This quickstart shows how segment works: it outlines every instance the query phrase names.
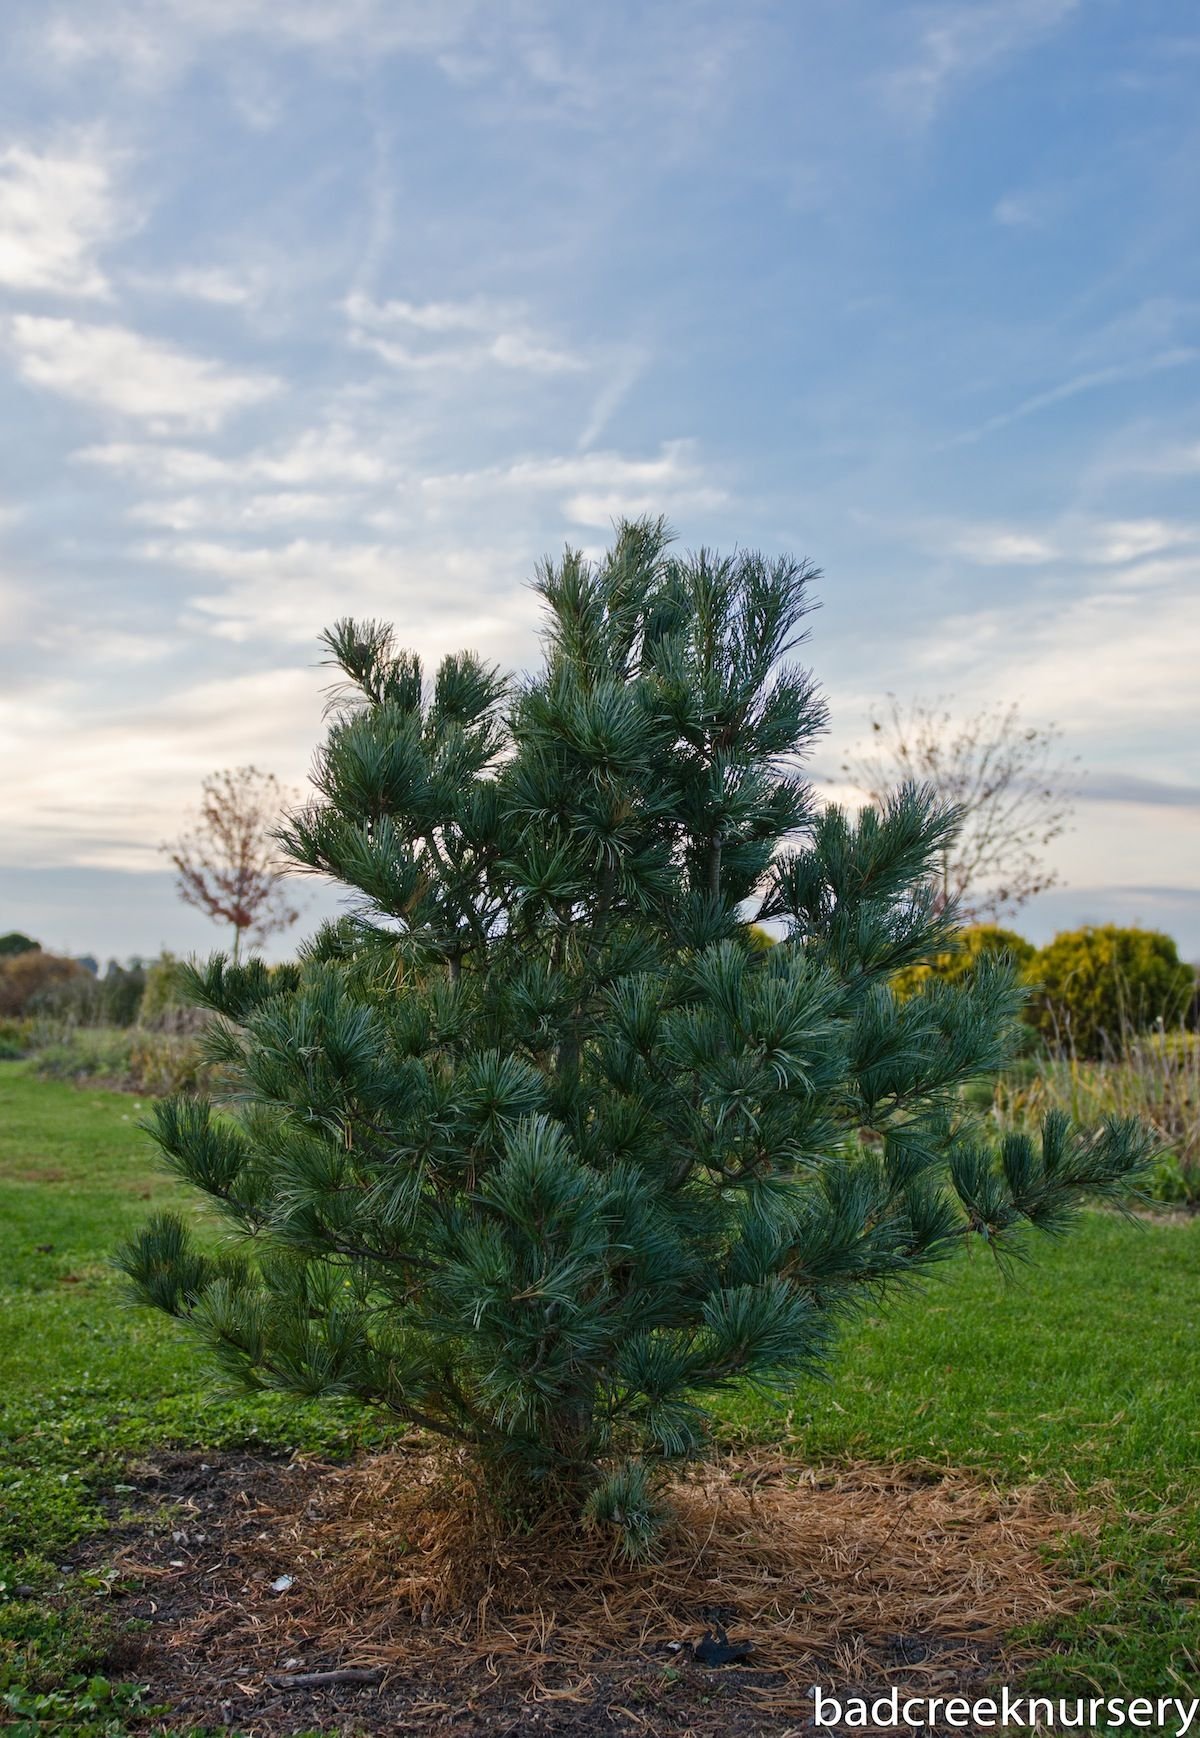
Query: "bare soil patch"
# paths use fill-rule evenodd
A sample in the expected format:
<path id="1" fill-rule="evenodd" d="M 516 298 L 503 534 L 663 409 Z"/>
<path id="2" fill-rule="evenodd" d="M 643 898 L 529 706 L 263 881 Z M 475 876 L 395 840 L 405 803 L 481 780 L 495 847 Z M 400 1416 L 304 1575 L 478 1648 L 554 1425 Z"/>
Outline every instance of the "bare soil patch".
<path id="1" fill-rule="evenodd" d="M 262 1738 L 308 1731 L 514 1738 L 519 1734 L 783 1736 L 811 1732 L 813 1683 L 847 1693 L 984 1694 L 987 1683 L 1014 1682 L 1027 1656 L 1005 1641 L 1013 1629 L 1087 1603 L 1089 1590 L 1064 1583 L 1045 1546 L 1089 1518 L 1065 1514 L 1040 1486 L 1006 1493 L 964 1473 L 926 1466 L 806 1466 L 773 1452 L 726 1456 L 677 1480 L 670 1493 L 677 1518 L 659 1561 L 631 1568 L 603 1540 L 549 1527 L 518 1537 L 497 1532 L 462 1463 L 416 1442 L 342 1467 L 298 1459 L 287 1465 L 246 1456 L 163 1455 L 128 1474 L 140 1517 L 95 1540 L 87 1556 L 110 1571 L 127 1615 L 149 1620 L 139 1652 L 121 1663 L 173 1711 L 158 1731 L 219 1724 Z M 705 1664 L 704 1636 L 752 1648 L 729 1664 Z"/>

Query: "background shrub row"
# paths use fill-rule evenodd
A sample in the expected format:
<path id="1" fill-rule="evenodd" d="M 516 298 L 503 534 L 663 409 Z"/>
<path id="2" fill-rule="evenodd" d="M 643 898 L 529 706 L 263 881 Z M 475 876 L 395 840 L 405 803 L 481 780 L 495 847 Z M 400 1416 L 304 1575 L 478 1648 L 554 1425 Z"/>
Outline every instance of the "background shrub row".
<path id="1" fill-rule="evenodd" d="M 970 972 L 983 954 L 1007 953 L 1016 961 L 1030 990 L 1025 1019 L 1054 1052 L 1092 1058 L 1122 1054 L 1134 1036 L 1156 1029 L 1196 1028 L 1199 1003 L 1195 968 L 1180 960 L 1175 941 L 1157 930 L 1093 925 L 1061 933 L 1040 950 L 1016 932 L 996 925 L 977 925 L 961 930 L 957 948 L 898 975 L 893 985 L 903 997 L 913 995 L 931 976 L 956 981 Z M 184 1003 L 177 983 L 178 963 L 170 953 L 148 964 L 135 961 L 123 967 L 113 960 L 101 976 L 79 961 L 51 954 L 32 944 L 8 954 L 0 944 L 0 1053 L 20 1053 L 30 1035 L 20 1022 L 52 1020 L 75 1027 L 140 1028 L 149 1033 L 183 1036 L 197 1032 L 204 1016 Z M 771 945 L 766 933 L 754 928 L 750 934 L 756 945 Z"/>
<path id="2" fill-rule="evenodd" d="M 961 931 L 959 948 L 898 976 L 895 988 L 907 997 L 932 975 L 955 981 L 969 972 L 982 954 L 1007 953 L 1016 961 L 1030 992 L 1025 1018 L 1053 1051 L 1090 1059 L 1123 1054 L 1137 1035 L 1156 1030 L 1196 1029 L 1197 1017 L 1197 981 L 1195 968 L 1180 960 L 1175 941 L 1159 931 L 1110 925 L 1085 927 L 1058 934 L 1040 950 L 1017 933 L 994 925 L 979 925 Z"/>

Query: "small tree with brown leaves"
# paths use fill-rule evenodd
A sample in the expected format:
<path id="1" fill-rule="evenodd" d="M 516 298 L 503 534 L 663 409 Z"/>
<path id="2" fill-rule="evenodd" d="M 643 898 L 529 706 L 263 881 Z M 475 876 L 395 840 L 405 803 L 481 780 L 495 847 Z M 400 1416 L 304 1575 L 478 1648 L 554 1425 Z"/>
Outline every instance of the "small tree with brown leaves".
<path id="1" fill-rule="evenodd" d="M 1059 875 L 1045 861 L 1044 853 L 1065 828 L 1071 812 L 1078 762 L 1060 755 L 1062 731 L 1056 726 L 1026 724 L 1016 703 L 984 708 L 960 721 L 943 702 L 913 701 L 907 708 L 889 694 L 886 712 L 872 717 L 869 746 L 849 755 L 841 768 L 878 809 L 904 784 L 930 785 L 942 803 L 962 816 L 958 831 L 940 848 L 934 869 L 938 908 L 954 905 L 964 923 L 994 920 L 1059 882 Z"/>
<path id="2" fill-rule="evenodd" d="M 244 941 L 255 946 L 294 923 L 300 913 L 286 890 L 286 868 L 278 853 L 274 834 L 290 796 L 273 776 L 250 766 L 216 772 L 204 782 L 199 816 L 193 827 L 174 842 L 163 846 L 177 872 L 177 888 L 182 899 L 216 922 L 229 924 L 234 931 L 233 958 L 238 961 Z"/>

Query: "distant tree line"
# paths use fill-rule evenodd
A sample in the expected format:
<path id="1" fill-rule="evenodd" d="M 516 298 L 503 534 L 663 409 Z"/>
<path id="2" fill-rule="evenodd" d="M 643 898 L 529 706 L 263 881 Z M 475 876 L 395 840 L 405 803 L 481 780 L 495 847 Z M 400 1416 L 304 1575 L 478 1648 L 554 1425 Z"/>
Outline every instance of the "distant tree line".
<path id="1" fill-rule="evenodd" d="M 3 945 L 11 938 L 3 936 L 0 940 L 0 1017 L 11 1020 L 48 1017 L 83 1026 L 129 1027 L 138 1021 L 157 1020 L 165 1009 L 179 1000 L 173 987 L 178 964 L 170 953 L 150 962 L 135 957 L 123 964 L 111 959 L 103 973 L 91 968 L 90 962 L 49 952 L 34 941 L 16 951 Z"/>

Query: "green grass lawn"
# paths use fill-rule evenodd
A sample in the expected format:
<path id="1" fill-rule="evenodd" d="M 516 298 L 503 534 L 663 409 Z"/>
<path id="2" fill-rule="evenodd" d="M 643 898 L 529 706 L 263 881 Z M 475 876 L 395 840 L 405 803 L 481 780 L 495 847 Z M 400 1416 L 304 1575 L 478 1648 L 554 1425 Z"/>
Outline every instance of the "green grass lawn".
<path id="1" fill-rule="evenodd" d="M 1101 1503 L 1111 1514 L 1097 1545 L 1069 1552 L 1069 1567 L 1104 1588 L 1103 1606 L 1054 1635 L 1061 1654 L 1035 1675 L 1037 1688 L 1141 1694 L 1145 1685 L 1200 1694 L 1200 1221 L 1132 1222 L 1096 1210 L 1062 1242 L 1030 1241 L 1031 1261 L 1006 1278 L 983 1248 L 947 1269 L 942 1279 L 857 1325 L 831 1383 L 795 1396 L 788 1412 L 740 1397 L 728 1410 L 729 1423 L 757 1438 L 788 1433 L 810 1458 L 846 1456 L 924 1459 L 975 1467 L 1015 1484 L 1041 1478 L 1079 1487 L 1079 1501 Z"/>
<path id="2" fill-rule="evenodd" d="M 107 1265 L 113 1247 L 151 1211 L 173 1205 L 195 1210 L 194 1196 L 164 1172 L 138 1122 L 147 1105 L 127 1095 L 35 1079 L 21 1063 L 0 1063 L 0 1697 L 9 1691 L 27 1722 L 18 1732 L 87 1738 L 127 1730 L 102 1689 L 89 1688 L 112 1631 L 87 1595 L 47 1604 L 42 1596 L 74 1582 L 60 1573 L 74 1541 L 103 1524 L 97 1500 L 118 1493 L 127 1460 L 160 1445 L 221 1448 L 252 1444 L 268 1452 L 301 1448 L 343 1452 L 379 1433 L 375 1420 L 334 1406 L 215 1398 L 186 1340 L 165 1317 L 124 1307 L 120 1280 Z M 51 1692 L 44 1706 L 31 1700 L 34 1690 Z M 14 1591 L 32 1586 L 32 1600 Z"/>
<path id="3" fill-rule="evenodd" d="M 1103 1611 L 1059 1636 L 1063 1654 L 1041 1672 L 1044 1687 L 1095 1684 L 1101 1693 L 1169 1694 L 1200 1682 L 1200 1223 L 1128 1223 L 1097 1211 L 1065 1243 L 1033 1245 L 1036 1263 L 1005 1279 L 982 1250 L 913 1297 L 856 1325 L 831 1383 L 807 1387 L 778 1409 L 744 1397 L 726 1407 L 725 1428 L 760 1439 L 788 1435 L 811 1457 L 916 1457 L 978 1467 L 1012 1482 L 1042 1477 L 1080 1487 L 1080 1501 L 1102 1502 L 1112 1513 L 1099 1547 L 1073 1553 L 1071 1571 L 1092 1576 L 1106 1589 Z M 128 1457 L 166 1443 L 213 1448 L 251 1442 L 271 1451 L 302 1447 L 338 1451 L 372 1439 L 376 1425 L 335 1406 L 215 1400 L 186 1340 L 163 1318 L 127 1310 L 106 1260 L 115 1243 L 154 1209 L 194 1199 L 159 1170 L 134 1098 L 33 1079 L 20 1063 L 0 1064 L 0 1609 L 0 1684 L 44 1687 L 88 1667 L 97 1629 L 85 1603 L 46 1605 L 72 1541 L 99 1525 L 97 1498 L 119 1486 Z M 117 1713 L 73 1714 L 57 1727 L 53 1702 L 27 1731 L 120 1732 Z"/>

